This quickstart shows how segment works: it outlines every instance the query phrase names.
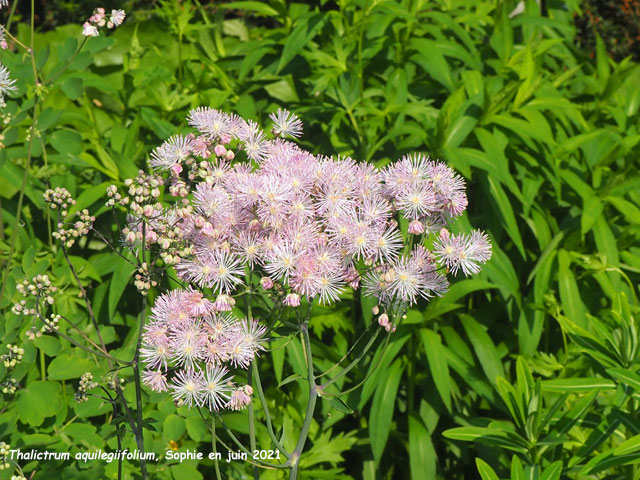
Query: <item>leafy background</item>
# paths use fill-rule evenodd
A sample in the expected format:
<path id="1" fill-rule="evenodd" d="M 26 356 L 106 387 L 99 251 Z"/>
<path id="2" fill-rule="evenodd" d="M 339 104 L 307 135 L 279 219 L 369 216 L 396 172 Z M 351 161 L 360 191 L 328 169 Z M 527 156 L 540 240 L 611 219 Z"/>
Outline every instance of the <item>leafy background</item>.
<path id="1" fill-rule="evenodd" d="M 35 37 L 37 67 L 47 91 L 36 90 L 30 64 L 21 52 L 3 51 L 0 57 L 18 83 L 19 95 L 8 99 L 0 158 L 0 251 L 3 275 L 1 339 L 25 348 L 24 361 L 11 371 L 0 365 L 0 381 L 15 377 L 21 387 L 15 395 L 3 394 L 0 410 L 0 437 L 15 448 L 80 452 L 95 448 L 114 450 L 117 422 L 107 405 L 95 397 L 80 405 L 73 400 L 79 377 L 88 370 L 98 379 L 106 372 L 102 362 L 51 334 L 30 342 L 24 334 L 32 324 L 9 310 L 18 299 L 15 283 L 47 271 L 61 288 L 55 308 L 78 323 L 92 339 L 96 335 L 62 254 L 48 236 L 53 223 L 41 197 L 47 187 L 66 186 L 78 200 L 75 210 L 89 208 L 102 235 L 118 243 L 118 228 L 105 204 L 105 186 L 135 176 L 150 151 L 171 135 L 184 130 L 187 110 L 204 104 L 264 121 L 269 113 L 282 106 L 296 112 L 306 124 L 302 145 L 313 152 L 347 155 L 382 166 L 408 152 L 421 151 L 444 160 L 464 176 L 469 185 L 470 210 L 460 223 L 483 227 L 492 237 L 493 258 L 478 277 L 457 281 L 446 296 L 414 308 L 386 345 L 347 376 L 345 388 L 367 378 L 362 387 L 336 400 L 322 400 L 299 473 L 304 478 L 439 478 L 636 479 L 640 473 L 640 384 L 637 317 L 640 264 L 640 202 L 639 147 L 640 67 L 629 57 L 613 59 L 597 29 L 582 37 L 584 10 L 575 2 L 526 2 L 523 12 L 509 18 L 517 2 L 352 0 L 299 3 L 243 1 L 207 4 L 166 0 L 133 5 L 124 26 L 106 36 L 90 39 L 76 57 L 81 22 L 92 13 L 82 2 L 71 25 L 62 8 L 38 12 L 42 23 Z M 93 303 L 102 336 L 116 356 L 132 357 L 139 321 L 139 296 L 129 282 L 133 269 L 114 255 L 99 237 L 92 235 L 71 249 L 72 259 Z M 259 364 L 276 428 L 291 443 L 302 422 L 304 361 L 298 341 L 282 339 Z M 174 406 L 168 396 L 144 391 L 145 447 L 159 454 L 168 449 L 210 450 L 210 435 L 197 413 Z M 370 305 L 357 295 L 335 310 L 314 309 L 311 326 L 314 354 L 325 367 L 339 359 L 371 320 Z M 116 478 L 116 464 L 51 461 L 21 465 L 36 478 Z M 150 465 L 151 478 L 211 478 L 212 462 L 161 462 Z M 24 44 L 30 42 L 27 5 L 8 27 Z M 240 436 L 247 434 L 246 413 L 225 415 L 225 422 Z M 224 464 L 226 478 L 251 478 L 252 472 L 245 463 Z M 37 92 L 39 113 L 30 154 L 27 133 Z M 272 448 L 265 428 L 257 430 L 259 448 Z M 125 463 L 125 478 L 139 478 L 138 465 Z M 282 472 L 260 470 L 261 478 L 282 478 Z M 133 403 L 133 381 L 124 386 L 125 397 Z M 127 436 L 123 447 L 136 448 L 132 435 Z M 131 380 L 130 368 L 120 374 Z"/>

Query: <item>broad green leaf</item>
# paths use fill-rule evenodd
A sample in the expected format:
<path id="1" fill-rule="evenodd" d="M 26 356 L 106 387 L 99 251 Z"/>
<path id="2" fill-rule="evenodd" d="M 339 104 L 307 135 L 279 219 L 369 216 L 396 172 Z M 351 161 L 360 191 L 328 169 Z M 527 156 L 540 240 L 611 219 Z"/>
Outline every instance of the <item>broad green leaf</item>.
<path id="1" fill-rule="evenodd" d="M 420 419 L 410 414 L 409 419 L 409 458 L 411 473 L 411 478 L 415 480 L 420 480 L 424 478 L 436 478 L 436 470 L 437 456 L 431 440 L 430 434 Z"/>
<path id="2" fill-rule="evenodd" d="M 56 382 L 44 381 L 33 381 L 16 392 L 16 404 L 18 416 L 21 422 L 37 427 L 43 423 L 45 418 L 55 415 L 63 406 L 60 384 Z"/>
<path id="3" fill-rule="evenodd" d="M 64 380 L 80 378 L 85 373 L 93 369 L 96 366 L 90 360 L 74 355 L 65 354 L 54 358 L 48 366 L 48 378 L 52 380 Z"/>
<path id="4" fill-rule="evenodd" d="M 117 306 L 129 282 L 129 278 L 134 270 L 134 266 L 123 259 L 114 255 L 113 258 L 113 263 L 116 265 L 110 282 L 108 298 L 108 310 L 109 318 L 113 318 L 115 314 Z"/>
<path id="5" fill-rule="evenodd" d="M 391 366 L 376 390 L 372 404 L 369 421 L 370 441 L 375 462 L 379 464 L 387 441 L 391 426 L 399 384 L 402 377 L 403 367 L 401 360 L 397 359 Z"/>
<path id="6" fill-rule="evenodd" d="M 162 424 L 163 440 L 167 441 L 178 441 L 184 433 L 186 429 L 185 420 L 181 417 L 175 414 L 169 414 L 164 420 Z"/>
<path id="7" fill-rule="evenodd" d="M 463 314 L 460 318 L 465 331 L 470 339 L 477 357 L 487 377 L 492 384 L 496 383 L 498 377 L 504 377 L 505 375 L 500 357 L 491 338 L 481 324 L 479 324 L 471 315 Z"/>
<path id="8" fill-rule="evenodd" d="M 570 268 L 570 257 L 566 250 L 560 249 L 558 252 L 558 276 L 559 290 L 561 302 L 566 315 L 569 319 L 578 325 L 584 327 L 586 324 L 585 307 L 581 299 L 577 283 Z"/>
<path id="9" fill-rule="evenodd" d="M 500 185 L 489 176 L 488 178 L 491 194 L 497 205 L 505 224 L 504 226 L 511 239 L 515 244 L 522 257 L 526 259 L 526 255 L 524 250 L 524 246 L 513 209 L 512 203 L 509 199 Z"/>
<path id="10" fill-rule="evenodd" d="M 619 381 L 633 388 L 636 392 L 640 392 L 640 375 L 636 373 L 626 369 L 620 368 L 611 368 L 606 371 Z"/>
<path id="11" fill-rule="evenodd" d="M 614 382 L 608 379 L 600 378 L 576 378 L 556 379 L 546 380 L 542 381 L 542 388 L 544 391 L 561 393 L 568 392 L 591 392 L 595 389 L 603 389 L 607 390 L 611 389 L 615 389 L 616 386 Z"/>
<path id="12" fill-rule="evenodd" d="M 547 467 L 542 473 L 539 478 L 539 480 L 560 480 L 563 468 L 563 464 L 562 460 L 558 460 Z"/>
<path id="13" fill-rule="evenodd" d="M 421 329 L 420 333 L 429 365 L 429 368 L 437 390 L 444 404 L 449 412 L 451 412 L 451 381 L 446 356 L 446 349 L 442 344 L 439 334 L 427 329 Z"/>
<path id="14" fill-rule="evenodd" d="M 616 447 L 613 453 L 617 456 L 622 455 L 628 455 L 636 452 L 640 450 L 640 435 L 636 435 L 624 441 L 623 443 Z"/>
<path id="15" fill-rule="evenodd" d="M 500 480 L 499 478 L 491 466 L 490 466 L 480 458 L 476 458 L 476 464 L 477 468 L 482 480 Z"/>
<path id="16" fill-rule="evenodd" d="M 279 13 L 265 2 L 253 1 L 236 1 L 232 2 L 220 4 L 220 7 L 228 9 L 241 10 L 253 12 L 265 16 L 277 16 Z"/>
<path id="17" fill-rule="evenodd" d="M 317 34 L 324 25 L 328 17 L 320 13 L 315 13 L 300 18 L 295 28 L 287 37 L 283 50 L 276 72 L 280 72 Z"/>

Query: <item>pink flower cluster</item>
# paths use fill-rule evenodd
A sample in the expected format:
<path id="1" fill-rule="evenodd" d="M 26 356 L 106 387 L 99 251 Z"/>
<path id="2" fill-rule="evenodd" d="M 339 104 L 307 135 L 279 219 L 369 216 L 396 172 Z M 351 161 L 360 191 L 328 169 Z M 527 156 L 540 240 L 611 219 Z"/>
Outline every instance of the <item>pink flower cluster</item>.
<path id="1" fill-rule="evenodd" d="M 104 8 L 100 7 L 95 9 L 92 15 L 83 25 L 83 35 L 93 37 L 98 36 L 99 32 L 98 28 L 106 26 L 110 29 L 117 27 L 123 23 L 126 15 L 124 10 L 112 10 L 110 15 L 107 15 Z"/>
<path id="2" fill-rule="evenodd" d="M 215 412 L 223 408 L 240 409 L 250 402 L 251 387 L 247 385 L 236 387 L 228 368 L 247 368 L 263 348 L 262 344 L 266 329 L 255 320 L 240 321 L 229 315 L 216 311 L 216 305 L 197 291 L 190 289 L 172 291 L 159 297 L 152 310 L 152 321 L 145 326 L 141 356 L 147 365 L 142 381 L 154 391 L 161 392 L 170 389 L 175 400 L 179 405 L 204 406 Z"/>
<path id="3" fill-rule="evenodd" d="M 173 237 L 164 241 L 167 246 L 179 242 L 190 247 L 190 255 L 180 257 L 177 266 L 179 277 L 192 284 L 229 297 L 241 283 L 249 268 L 290 289 L 292 294 L 318 299 L 323 303 L 336 302 L 345 287 L 358 288 L 362 278 L 366 291 L 387 304 L 397 300 L 410 304 L 446 290 L 449 284 L 440 263 L 455 274 L 460 268 L 465 274 L 476 273 L 492 254 L 486 234 L 474 232 L 469 235 L 450 235 L 446 226 L 467 207 L 464 181 L 447 166 L 420 154 L 409 155 L 381 170 L 368 163 L 358 163 L 350 158 L 331 158 L 314 155 L 281 138 L 270 139 L 255 123 L 210 108 L 199 108 L 189 113 L 189 122 L 200 134 L 173 136 L 152 153 L 149 163 L 154 170 L 169 172 L 168 188 L 175 196 L 183 197 L 182 203 L 163 212 L 154 211 L 156 224 L 165 224 L 153 237 L 159 242 L 168 223 L 173 229 Z M 279 111 L 272 131 L 284 136 L 302 131 L 299 120 L 287 112 Z M 409 234 L 419 236 L 412 249 L 405 244 L 396 218 L 407 220 Z M 247 161 L 231 162 L 236 156 L 234 148 L 243 151 Z M 296 303 L 295 297 L 288 297 L 289 303 Z"/>
<path id="4" fill-rule="evenodd" d="M 212 409 L 241 407 L 251 396 L 246 387 L 235 388 L 227 375 L 230 368 L 246 368 L 260 350 L 265 329 L 254 321 L 240 321 L 223 313 L 233 309 L 235 290 L 253 275 L 259 276 L 261 288 L 283 306 L 296 308 L 304 297 L 326 303 L 338 301 L 344 289 L 364 287 L 365 294 L 376 296 L 384 310 L 399 313 L 422 298 L 444 293 L 448 288 L 447 272 L 473 274 L 492 256 L 488 237 L 480 231 L 454 236 L 446 227 L 467 208 L 464 180 L 443 163 L 420 154 L 408 155 L 383 169 L 345 157 L 333 158 L 311 154 L 284 138 L 301 136 L 302 124 L 296 116 L 283 109 L 270 116 L 273 124 L 269 135 L 251 121 L 207 107 L 191 110 L 187 120 L 198 132 L 173 136 L 152 152 L 149 163 L 155 175 L 128 183 L 130 195 L 136 195 L 136 210 L 129 215 L 125 241 L 131 245 L 140 242 L 143 221 L 147 246 L 155 245 L 166 264 L 175 266 L 178 276 L 191 287 L 160 296 L 153 310 L 154 321 L 145 329 L 143 356 L 148 366 L 144 381 L 157 392 L 171 388 L 177 401 L 191 405 L 205 405 Z M 172 206 L 162 207 L 158 195 L 143 195 L 152 183 L 177 199 Z M 389 332 L 395 328 L 384 311 L 378 323 Z M 167 372 L 175 372 L 168 383 Z"/>

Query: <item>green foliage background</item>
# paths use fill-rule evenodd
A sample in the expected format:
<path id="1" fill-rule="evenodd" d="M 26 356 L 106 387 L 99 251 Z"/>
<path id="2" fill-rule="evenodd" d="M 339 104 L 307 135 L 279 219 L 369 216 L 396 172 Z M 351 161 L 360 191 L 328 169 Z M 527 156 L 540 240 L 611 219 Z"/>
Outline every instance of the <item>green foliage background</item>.
<path id="1" fill-rule="evenodd" d="M 77 452 L 97 448 L 114 450 L 117 421 L 99 398 L 77 405 L 72 396 L 84 371 L 105 374 L 104 363 L 51 334 L 30 343 L 24 336 L 31 323 L 11 313 L 18 281 L 48 271 L 61 288 L 56 305 L 92 338 L 96 336 L 67 265 L 49 235 L 52 223 L 41 196 L 46 187 L 65 186 L 79 199 L 75 209 L 90 208 L 99 231 L 117 244 L 118 228 L 105 204 L 105 186 L 132 176 L 144 166 L 149 152 L 172 134 L 184 131 L 188 109 L 207 105 L 264 121 L 280 105 L 298 114 L 306 124 L 302 145 L 311 151 L 347 155 L 382 166 L 409 152 L 420 151 L 445 160 L 469 182 L 469 212 L 458 225 L 483 227 L 492 237 L 493 257 L 478 277 L 457 281 L 446 296 L 414 308 L 386 345 L 337 385 L 345 389 L 366 378 L 364 385 L 338 400 L 322 400 L 301 465 L 300 478 L 585 479 L 637 479 L 640 474 L 640 384 L 637 318 L 640 271 L 640 131 L 640 66 L 629 59 L 612 61 L 598 36 L 595 59 L 575 47 L 577 3 L 548 2 L 547 17 L 532 0 L 521 14 L 508 18 L 517 2 L 458 0 L 350 0 L 303 3 L 244 1 L 207 5 L 166 0 L 151 10 L 132 10 L 122 28 L 90 40 L 76 57 L 81 23 L 92 12 L 82 12 L 74 23 L 35 36 L 37 67 L 47 90 L 38 95 L 39 114 L 30 156 L 27 134 L 36 95 L 31 65 L 20 52 L 2 51 L 1 60 L 18 82 L 18 95 L 8 99 L 0 159 L 0 252 L 4 283 L 0 339 L 25 348 L 25 360 L 10 373 L 0 365 L 0 381 L 12 375 L 22 387 L 14 396 L 4 394 L 0 403 L 0 438 L 15 447 Z M 100 238 L 93 235 L 70 250 L 97 313 L 102 336 L 117 357 L 132 357 L 140 319 L 138 293 L 128 283 L 133 269 L 113 255 Z M 259 360 L 276 429 L 293 443 L 305 409 L 303 349 L 297 339 L 282 339 Z M 210 434 L 196 412 L 174 406 L 169 397 L 144 390 L 145 448 L 160 454 L 169 448 L 210 450 Z M 357 296 L 336 309 L 314 309 L 311 325 L 313 353 L 327 367 L 339 359 L 371 320 L 370 305 Z M 23 463 L 36 479 L 116 478 L 116 464 L 68 462 Z M 150 465 L 151 479 L 213 478 L 211 461 L 177 463 L 162 460 Z M 224 415 L 228 425 L 241 437 L 248 433 L 246 413 Z M 247 463 L 223 465 L 225 478 L 252 478 Z M 11 29 L 23 43 L 29 43 L 29 25 L 17 22 Z M 258 430 L 258 448 L 272 448 L 265 428 Z M 139 478 L 137 463 L 125 463 L 125 478 Z M 282 478 L 282 472 L 260 470 L 261 478 Z M 126 383 L 125 398 L 134 401 L 132 382 Z M 135 449 L 133 435 L 126 435 L 124 447 Z"/>

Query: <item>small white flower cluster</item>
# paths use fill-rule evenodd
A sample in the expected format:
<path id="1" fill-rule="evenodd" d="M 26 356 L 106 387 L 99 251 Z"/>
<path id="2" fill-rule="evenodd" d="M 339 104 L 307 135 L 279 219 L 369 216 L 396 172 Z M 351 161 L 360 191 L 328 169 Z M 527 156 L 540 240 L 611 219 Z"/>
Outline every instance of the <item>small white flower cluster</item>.
<path id="1" fill-rule="evenodd" d="M 81 403 L 87 401 L 88 397 L 87 392 L 97 387 L 98 383 L 93 381 L 93 375 L 89 372 L 85 372 L 81 377 L 78 389 L 75 394 L 74 399 L 75 397 L 76 402 Z"/>
<path id="2" fill-rule="evenodd" d="M 57 287 L 53 286 L 47 274 L 40 274 L 33 278 L 31 282 L 25 280 L 16 286 L 16 288 L 23 296 L 27 298 L 22 300 L 11 308 L 14 314 L 28 316 L 37 314 L 36 308 L 28 306 L 27 299 L 33 296 L 36 300 L 43 297 L 47 304 L 52 305 L 54 302 L 53 294 L 57 291 Z"/>
<path id="3" fill-rule="evenodd" d="M 142 295 L 147 295 L 151 288 L 157 286 L 157 281 L 153 280 L 150 274 L 148 264 L 144 261 L 141 266 L 137 270 L 134 281 L 134 284 L 138 290 Z"/>
<path id="4" fill-rule="evenodd" d="M 48 189 L 44 192 L 43 197 L 50 205 L 51 209 L 56 209 L 61 208 L 61 216 L 66 216 L 68 207 L 76 203 L 72 197 L 70 192 L 66 188 L 62 187 L 57 187 L 54 189 Z"/>
<path id="5" fill-rule="evenodd" d="M 384 328 L 388 332 L 392 333 L 396 331 L 396 326 L 391 322 L 390 322 L 388 314 L 385 312 L 380 314 L 377 320 L 379 325 Z M 379 306 L 375 306 L 372 310 L 373 315 L 377 315 L 381 312 Z M 406 315 L 403 315 L 403 319 L 406 318 Z"/>
<path id="6" fill-rule="evenodd" d="M 123 23 L 126 15 L 124 10 L 112 10 L 111 14 L 107 15 L 104 8 L 100 7 L 95 9 L 92 16 L 84 22 L 82 34 L 85 36 L 94 37 L 99 35 L 99 28 L 106 26 L 110 29 L 117 27 Z"/>
<path id="7" fill-rule="evenodd" d="M 7 344 L 8 352 L 4 354 L 0 355 L 0 361 L 2 361 L 6 369 L 14 368 L 23 358 L 24 350 L 16 345 Z"/>
<path id="8" fill-rule="evenodd" d="M 9 468 L 10 466 L 8 459 L 11 448 L 10 445 L 4 442 L 0 442 L 0 470 L 4 470 Z"/>
<path id="9" fill-rule="evenodd" d="M 17 390 L 19 386 L 17 381 L 13 378 L 8 378 L 8 379 L 1 383 L 0 384 L 0 391 L 5 394 L 14 395 Z"/>
<path id="10" fill-rule="evenodd" d="M 78 213 L 79 219 L 74 222 L 70 228 L 64 228 L 64 223 L 60 222 L 57 226 L 59 230 L 51 234 L 56 239 L 65 244 L 66 248 L 70 248 L 76 241 L 80 237 L 88 234 L 92 227 L 96 217 L 90 215 L 88 209 L 83 209 L 82 212 Z"/>
<path id="11" fill-rule="evenodd" d="M 138 216 L 144 216 L 149 218 L 154 216 L 154 211 L 161 210 L 163 206 L 155 200 L 160 196 L 159 187 L 163 185 L 163 180 L 160 176 L 148 175 L 140 169 L 138 176 L 134 179 L 126 179 L 124 183 L 128 188 L 128 193 L 133 199 L 130 206 L 132 213 Z"/>
<path id="12" fill-rule="evenodd" d="M 80 212 L 75 214 L 79 219 L 72 223 L 69 223 L 70 227 L 65 229 L 65 223 L 59 222 L 57 225 L 58 230 L 51 235 L 69 248 L 75 244 L 76 240 L 82 236 L 87 235 L 93 226 L 93 222 L 95 221 L 95 217 L 90 215 L 88 209 L 84 209 Z M 49 204 L 52 209 L 56 209 L 61 217 L 67 217 L 68 213 L 67 208 L 77 203 L 72 197 L 70 192 L 64 187 L 57 187 L 54 189 L 48 189 L 44 192 L 43 197 Z"/>
<path id="13" fill-rule="evenodd" d="M 129 203 L 129 197 L 123 197 L 119 194 L 115 185 L 110 185 L 107 189 L 107 195 L 110 199 L 106 202 L 106 206 L 110 207 L 115 206 L 116 203 L 120 205 L 125 206 Z"/>
<path id="14" fill-rule="evenodd" d="M 61 316 L 58 314 L 51 313 L 48 322 L 39 329 L 34 325 L 28 330 L 27 330 L 25 334 L 28 339 L 32 341 L 40 337 L 45 333 L 52 333 L 58 330 Z"/>

